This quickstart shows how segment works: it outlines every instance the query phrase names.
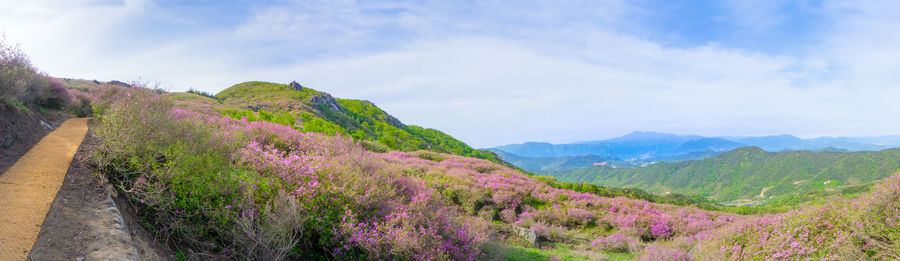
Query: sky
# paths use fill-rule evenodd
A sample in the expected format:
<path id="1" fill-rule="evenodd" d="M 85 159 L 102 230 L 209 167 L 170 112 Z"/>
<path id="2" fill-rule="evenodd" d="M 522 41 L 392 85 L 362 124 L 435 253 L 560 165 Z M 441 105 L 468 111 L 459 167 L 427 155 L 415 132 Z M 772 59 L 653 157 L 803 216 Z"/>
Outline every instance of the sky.
<path id="1" fill-rule="evenodd" d="M 610 138 L 638 130 L 713 136 L 739 136 L 789 134 L 805 137 L 828 136 L 864 136 L 900 134 L 900 12 L 900 1 L 781 1 L 759 0 L 688 1 L 655 0 L 529 1 L 350 1 L 84 0 L 5 0 L 0 3 L 0 28 L 9 43 L 18 43 L 40 70 L 57 77 L 145 82 L 178 92 L 191 88 L 215 93 L 243 81 L 297 82 L 337 97 L 369 100 L 407 124 L 439 129 L 477 148 L 529 141 L 562 143 Z"/>

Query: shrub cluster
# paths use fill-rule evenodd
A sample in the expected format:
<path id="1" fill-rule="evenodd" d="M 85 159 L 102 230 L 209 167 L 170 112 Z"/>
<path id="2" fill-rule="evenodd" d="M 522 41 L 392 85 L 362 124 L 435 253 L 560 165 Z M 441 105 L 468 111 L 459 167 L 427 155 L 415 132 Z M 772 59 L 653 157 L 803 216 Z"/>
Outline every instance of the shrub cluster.
<path id="1" fill-rule="evenodd" d="M 488 258 L 495 253 L 487 245 L 529 245 L 511 227 L 532 228 L 544 243 L 581 244 L 580 249 L 591 249 L 593 240 L 617 234 L 629 243 L 626 251 L 637 252 L 643 246 L 680 237 L 691 237 L 738 220 L 736 215 L 663 205 L 623 197 L 611 198 L 552 187 L 534 177 L 485 160 L 424 151 L 375 153 L 367 150 L 363 143 L 346 136 L 299 132 L 290 126 L 264 121 L 249 121 L 247 115 L 236 118 L 205 114 L 176 108 L 165 96 L 148 89 L 107 86 L 96 94 L 93 109 L 98 116 L 96 130 L 100 142 L 93 155 L 102 172 L 141 209 L 147 227 L 162 238 L 169 239 L 189 255 L 212 254 L 224 259 L 445 259 L 464 260 Z M 599 246 L 595 251 L 622 251 L 618 246 Z"/>
<path id="2" fill-rule="evenodd" d="M 213 253 L 222 258 L 245 259 L 317 259 L 321 258 L 384 259 L 474 259 L 483 255 L 479 246 L 486 238 L 484 234 L 470 228 L 476 225 L 458 217 L 454 208 L 446 206 L 435 191 L 405 176 L 394 167 L 374 157 L 347 137 L 301 133 L 290 127 L 262 121 L 250 122 L 244 119 L 202 115 L 173 107 L 170 101 L 152 91 L 139 88 L 110 87 L 99 94 L 94 110 L 100 112 L 96 129 L 100 142 L 93 157 L 106 175 L 142 209 L 149 229 L 162 237 L 174 240 L 190 255 Z"/>
<path id="3" fill-rule="evenodd" d="M 900 202 L 900 175 L 885 180 L 875 187 L 873 191 L 853 199 L 844 199 L 836 198 L 824 205 L 777 215 L 770 215 L 748 220 L 719 231 L 709 236 L 709 239 L 702 243 L 696 255 L 721 259 L 740 260 L 772 259 L 779 260 L 827 260 L 900 259 Z"/>
<path id="4" fill-rule="evenodd" d="M 211 93 L 190 88 L 186 93 L 189 93 L 198 95 L 209 98 L 217 100 L 220 100 L 215 95 Z"/>
<path id="5" fill-rule="evenodd" d="M 58 110 L 66 107 L 72 99 L 69 93 L 61 83 L 57 80 L 38 72 L 32 65 L 27 56 L 17 47 L 6 44 L 4 40 L 0 37 L 0 101 L 26 109 L 29 107 L 39 107 Z"/>

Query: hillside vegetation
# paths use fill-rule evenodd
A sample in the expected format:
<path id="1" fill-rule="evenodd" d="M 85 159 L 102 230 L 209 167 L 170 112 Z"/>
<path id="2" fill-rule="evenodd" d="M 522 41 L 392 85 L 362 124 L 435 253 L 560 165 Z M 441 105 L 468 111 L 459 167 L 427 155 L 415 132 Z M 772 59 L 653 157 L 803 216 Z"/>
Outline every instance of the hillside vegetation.
<path id="1" fill-rule="evenodd" d="M 175 107 L 172 97 L 145 89 L 108 86 L 95 89 L 96 133 L 99 143 L 92 156 L 103 174 L 138 208 L 147 229 L 191 258 L 238 259 L 344 259 L 459 260 L 515 258 L 546 259 L 554 256 L 569 259 L 588 259 L 644 253 L 646 249 L 727 225 L 743 218 L 739 216 L 619 197 L 611 198 L 553 187 L 532 176 L 486 160 L 428 151 L 378 153 L 347 136 L 299 132 L 296 128 L 266 121 L 249 121 Z M 522 228 L 533 231 L 541 248 L 536 248 Z"/>
<path id="2" fill-rule="evenodd" d="M 378 141 L 383 134 L 379 124 L 395 127 L 427 143 L 430 149 L 451 151 L 460 146 L 446 137 L 404 125 L 368 102 L 331 100 L 327 94 L 306 90 L 289 99 L 276 96 L 240 98 L 238 90 L 222 97 L 201 93 L 173 94 L 132 85 L 73 80 L 59 81 L 36 73 L 28 62 L 15 65 L 20 53 L 0 53 L 0 86 L 4 105 L 0 109 L 16 108 L 25 113 L 47 110 L 55 94 L 74 93 L 82 102 L 59 104 L 61 110 L 83 107 L 87 102 L 96 118 L 92 133 L 98 142 L 90 151 L 90 160 L 137 212 L 139 223 L 155 238 L 177 250 L 177 259 L 208 260 L 593 260 L 900 260 L 900 175 L 878 181 L 871 191 L 850 199 L 828 198 L 825 204 L 774 215 L 744 216 L 647 201 L 704 204 L 705 199 L 675 195 L 657 196 L 640 190 L 607 188 L 588 184 L 561 183 L 550 177 L 536 177 L 487 160 L 431 151 L 392 151 Z M 863 153 L 806 152 L 766 153 L 757 148 L 744 148 L 708 160 L 682 163 L 662 163 L 640 170 L 669 165 L 673 175 L 699 176 L 701 185 L 729 176 L 730 185 L 756 181 L 753 175 L 765 170 L 794 170 L 790 177 L 808 177 L 792 185 L 815 188 L 822 178 L 822 190 L 833 189 L 830 184 L 856 184 L 879 178 L 883 171 L 896 170 L 897 150 Z M 837 177 L 852 170 L 868 173 L 852 179 Z M 350 136 L 325 132 L 327 128 L 347 131 Z M 269 85 L 273 91 L 284 91 L 282 87 Z M 659 176 L 654 180 L 665 182 L 671 178 Z M 374 126 L 353 128 L 354 124 Z M 311 123 L 320 118 L 321 126 Z"/>
<path id="3" fill-rule="evenodd" d="M 645 167 L 635 168 L 619 168 L 597 167 L 567 171 L 548 172 L 544 174 L 556 177 L 561 181 L 578 183 L 585 182 L 614 187 L 631 187 L 644 189 L 656 193 L 665 193 L 669 192 L 701 195 L 722 202 L 741 200 L 758 203 L 790 197 L 812 191 L 823 190 L 839 191 L 845 189 L 857 189 L 861 186 L 890 176 L 900 171 L 900 150 L 894 149 L 872 152 L 868 151 L 844 153 L 840 152 L 814 152 L 808 151 L 766 152 L 759 148 L 746 147 L 724 153 L 715 157 L 701 160 L 678 162 L 662 162 Z"/>
<path id="4" fill-rule="evenodd" d="M 90 114 L 89 107 L 89 98 L 77 90 L 70 91 L 57 79 L 46 75 L 38 71 L 36 67 L 32 65 L 30 60 L 26 54 L 16 47 L 6 43 L 4 39 L 0 37 L 0 110 L 14 109 L 29 114 L 36 110 L 40 113 L 46 113 L 50 111 L 67 111 L 77 116 L 82 116 Z"/>
<path id="5" fill-rule="evenodd" d="M 190 259 L 269 259 L 318 260 L 326 259 L 429 260 L 533 260 L 560 259 L 721 260 L 894 259 L 898 257 L 900 178 L 886 179 L 868 193 L 854 199 L 831 199 L 826 205 L 774 215 L 742 216 L 625 198 L 617 194 L 626 191 L 558 182 L 529 175 L 490 161 L 427 151 L 379 153 L 348 136 L 298 132 L 297 128 L 262 120 L 236 119 L 205 110 L 193 111 L 173 106 L 179 102 L 170 96 L 146 89 L 103 86 L 92 91 L 97 119 L 96 133 L 99 143 L 92 156 L 102 172 L 139 211 L 146 229 Z M 746 149 L 737 158 L 760 158 L 758 149 Z M 278 122 L 285 114 L 263 116 Z M 533 244 L 527 231 L 533 231 L 537 241 Z"/>
<path id="6" fill-rule="evenodd" d="M 177 105 L 182 108 L 220 113 L 238 119 L 244 117 L 251 121 L 272 118 L 264 115 L 277 115 L 292 118 L 288 125 L 306 132 L 324 133 L 332 135 L 336 133 L 367 141 L 366 146 L 384 151 L 391 150 L 411 151 L 424 150 L 486 159 L 500 163 L 504 163 L 496 155 L 488 151 L 477 150 L 458 140 L 438 130 L 404 124 L 399 120 L 385 112 L 369 101 L 334 98 L 328 94 L 306 87 L 296 90 L 288 85 L 266 82 L 246 82 L 232 86 L 211 97 L 203 96 L 200 92 L 170 94 L 178 101 Z M 288 123 L 286 119 L 279 123 Z"/>

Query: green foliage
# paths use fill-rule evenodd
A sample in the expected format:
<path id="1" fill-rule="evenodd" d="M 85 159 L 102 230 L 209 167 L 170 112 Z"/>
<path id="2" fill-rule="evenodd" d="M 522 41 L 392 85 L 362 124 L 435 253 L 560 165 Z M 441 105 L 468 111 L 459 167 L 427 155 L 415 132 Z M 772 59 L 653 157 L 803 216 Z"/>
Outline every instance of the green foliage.
<path id="1" fill-rule="evenodd" d="M 222 116 L 225 116 L 236 119 L 245 119 L 250 122 L 261 121 L 274 123 L 289 126 L 295 126 L 295 121 L 294 116 L 287 112 L 275 113 L 271 113 L 264 110 L 259 110 L 255 112 L 247 110 L 225 109 L 221 110 Z"/>
<path id="2" fill-rule="evenodd" d="M 817 206 L 778 215 L 769 215 L 757 217 L 744 223 L 718 231 L 702 242 L 694 253 L 710 260 L 895 260 L 900 258 L 900 235 L 898 199 L 900 199 L 900 176 L 895 176 L 879 182 L 871 192 L 849 199 L 832 198 L 827 203 Z"/>
<path id="3" fill-rule="evenodd" d="M 566 171 L 545 172 L 563 181 L 580 183 L 585 182 L 614 187 L 632 187 L 644 189 L 656 193 L 669 192 L 700 195 L 722 202 L 734 201 L 740 205 L 743 199 L 744 204 L 758 204 L 792 196 L 796 200 L 805 193 L 817 190 L 832 190 L 837 191 L 846 186 L 854 186 L 863 185 L 887 177 L 900 170 L 900 150 L 895 149 L 872 152 L 826 152 L 794 151 L 774 153 L 765 152 L 758 148 L 751 147 L 734 150 L 712 158 L 681 162 L 662 162 L 639 168 L 620 168 L 596 167 Z M 764 195 L 758 197 L 766 187 Z"/>
<path id="4" fill-rule="evenodd" d="M 347 131 L 340 126 L 309 113 L 303 112 L 298 112 L 303 124 L 297 126 L 294 115 L 287 112 L 275 113 L 271 113 L 264 110 L 259 110 L 255 112 L 247 110 L 225 109 L 221 110 L 222 116 L 238 119 L 245 119 L 250 122 L 259 121 L 269 122 L 287 126 L 296 127 L 299 131 L 321 133 L 332 135 L 338 133 L 346 135 Z"/>
<path id="5" fill-rule="evenodd" d="M 327 134 L 332 135 L 338 133 L 345 135 L 348 133 L 345 129 L 338 125 L 321 118 L 313 116 L 312 114 L 306 113 L 301 112 L 301 117 L 303 121 L 303 126 L 301 130 L 307 132 L 314 132 Z"/>
<path id="6" fill-rule="evenodd" d="M 671 204 L 675 205 L 684 206 L 689 205 L 696 206 L 702 209 L 713 209 L 718 210 L 723 207 L 714 202 L 697 195 L 691 196 L 681 194 L 673 193 L 663 196 L 652 194 L 640 189 L 632 188 L 610 188 L 587 183 L 569 183 L 559 182 L 556 178 L 549 176 L 536 176 L 537 179 L 555 188 L 567 189 L 585 193 L 590 193 L 605 197 L 625 197 L 635 199 L 639 199 L 657 203 Z"/>
<path id="7" fill-rule="evenodd" d="M 274 83 L 253 81 L 255 82 L 247 82 L 238 84 L 224 90 L 214 96 L 219 99 L 225 104 L 234 106 L 240 108 L 245 108 L 248 106 L 256 106 L 265 105 L 274 109 L 288 109 L 286 108 L 276 108 L 276 105 L 287 103 L 307 103 L 312 96 L 319 95 L 320 93 L 309 88 L 303 88 L 303 91 L 294 90 L 287 85 Z"/>
<path id="8" fill-rule="evenodd" d="M 26 113 L 31 113 L 31 110 L 23 103 L 17 99 L 10 99 L 6 101 L 9 105 L 10 105 L 17 108 Z"/>
<path id="9" fill-rule="evenodd" d="M 340 126 L 352 131 L 354 138 L 379 142 L 394 150 L 409 151 L 424 150 L 485 159 L 498 163 L 505 163 L 489 151 L 476 150 L 464 143 L 438 130 L 425 128 L 413 125 L 405 125 L 370 102 L 362 100 L 336 99 L 339 105 L 347 111 L 341 116 L 326 114 L 326 118 L 338 123 L 349 122 Z"/>
<path id="10" fill-rule="evenodd" d="M 442 161 L 446 159 L 446 157 L 440 154 L 428 152 L 422 152 L 417 155 L 419 158 L 428 160 L 438 162 Z"/>
<path id="11" fill-rule="evenodd" d="M 390 148 L 385 145 L 378 142 L 368 141 L 364 140 L 360 140 L 359 143 L 362 147 L 369 151 L 380 153 L 384 153 L 390 151 Z"/>
<path id="12" fill-rule="evenodd" d="M 151 94 L 151 90 L 112 88 L 99 95 L 103 99 L 94 105 L 104 114 L 98 114 L 97 135 L 102 142 L 94 150 L 92 158 L 115 186 L 127 195 L 140 207 L 142 218 L 149 224 L 147 228 L 152 232 L 184 242 L 192 242 L 186 247 L 206 248 L 202 246 L 221 242 L 237 226 L 238 216 L 232 210 L 232 206 L 247 204 L 253 197 L 246 197 L 241 193 L 240 170 L 235 168 L 230 153 L 234 144 L 218 142 L 211 137 L 212 133 L 203 126 L 168 118 L 172 105 L 170 101 Z"/>
<path id="13" fill-rule="evenodd" d="M 75 94 L 75 100 L 70 104 L 69 109 L 75 117 L 87 117 L 92 115 L 91 100 L 88 96 L 81 94 Z"/>
<path id="14" fill-rule="evenodd" d="M 608 260 L 615 261 L 634 260 L 636 259 L 633 253 L 621 253 L 605 252 L 601 254 L 590 251 L 581 251 L 575 250 L 570 244 L 555 244 L 551 247 L 543 248 L 527 248 L 519 246 L 515 246 L 497 247 L 494 251 L 499 252 L 495 255 L 502 256 L 506 259 L 504 260 L 515 261 L 548 260 Z"/>
<path id="15" fill-rule="evenodd" d="M 193 93 L 183 92 L 185 93 L 168 93 L 167 95 L 174 100 L 179 101 L 183 101 L 196 103 L 213 105 L 214 104 L 219 104 L 220 102 L 217 97 L 213 97 L 203 96 L 199 94 Z"/>
<path id="16" fill-rule="evenodd" d="M 186 93 L 199 95 L 205 97 L 217 100 L 219 99 L 214 95 L 208 92 L 196 90 L 192 88 L 190 88 Z"/>
<path id="17" fill-rule="evenodd" d="M 307 88 L 295 90 L 284 84 L 261 82 L 245 82 L 231 87 L 215 95 L 224 104 L 237 108 L 254 108 L 258 111 L 265 111 L 261 108 L 292 111 L 302 119 L 302 131 L 333 134 L 338 133 L 351 136 L 357 140 L 365 140 L 383 145 L 392 150 L 409 151 L 425 150 L 486 159 L 494 162 L 507 164 L 492 152 L 476 150 L 462 142 L 440 131 L 404 124 L 370 102 L 362 100 L 332 99 L 326 94 Z M 246 117 L 250 120 L 256 120 L 249 113 L 229 111 L 232 117 Z"/>

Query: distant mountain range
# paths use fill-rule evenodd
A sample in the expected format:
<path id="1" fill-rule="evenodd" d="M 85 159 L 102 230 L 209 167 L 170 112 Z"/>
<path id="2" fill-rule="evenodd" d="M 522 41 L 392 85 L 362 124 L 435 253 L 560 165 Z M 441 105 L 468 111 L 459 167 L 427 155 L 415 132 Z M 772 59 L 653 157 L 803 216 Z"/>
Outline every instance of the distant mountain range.
<path id="1" fill-rule="evenodd" d="M 624 136 L 612 139 L 562 144 L 553 144 L 541 142 L 530 142 L 498 146 L 491 150 L 495 152 L 503 152 L 502 158 L 517 158 L 507 160 L 522 168 L 532 170 L 564 170 L 592 166 L 593 162 L 572 161 L 571 157 L 595 156 L 602 159 L 614 159 L 620 161 L 622 167 L 647 165 L 652 162 L 693 160 L 713 157 L 722 153 L 742 147 L 754 146 L 770 152 L 802 150 L 819 151 L 873 151 L 900 147 L 900 135 L 872 137 L 825 137 L 805 139 L 789 135 L 778 135 L 754 137 L 706 137 L 695 135 L 682 135 L 654 132 L 634 132 Z M 561 160 L 569 163 L 560 165 Z"/>
<path id="2" fill-rule="evenodd" d="M 637 166 L 631 162 L 612 157 L 604 157 L 592 155 L 580 156 L 550 157 L 525 157 L 495 149 L 487 149 L 496 154 L 505 161 L 526 170 L 539 171 L 564 170 L 583 168 L 593 166 L 624 167 L 633 167 Z"/>

